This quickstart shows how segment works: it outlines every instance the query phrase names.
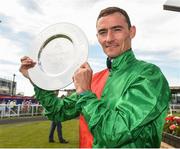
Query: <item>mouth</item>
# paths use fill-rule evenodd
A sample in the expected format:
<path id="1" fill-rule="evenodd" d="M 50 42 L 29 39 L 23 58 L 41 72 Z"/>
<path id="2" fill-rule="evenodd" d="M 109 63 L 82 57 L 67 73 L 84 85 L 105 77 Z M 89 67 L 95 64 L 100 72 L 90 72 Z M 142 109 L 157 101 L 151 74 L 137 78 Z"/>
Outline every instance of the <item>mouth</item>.
<path id="1" fill-rule="evenodd" d="M 107 45 L 104 47 L 109 48 L 117 48 L 119 46 L 117 45 Z"/>

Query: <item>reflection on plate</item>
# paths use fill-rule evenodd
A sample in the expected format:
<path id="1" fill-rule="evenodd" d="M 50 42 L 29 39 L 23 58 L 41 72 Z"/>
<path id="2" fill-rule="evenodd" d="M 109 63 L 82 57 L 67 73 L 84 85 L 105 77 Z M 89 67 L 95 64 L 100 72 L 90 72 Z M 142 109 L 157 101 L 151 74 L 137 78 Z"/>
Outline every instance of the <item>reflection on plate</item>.
<path id="1" fill-rule="evenodd" d="M 38 36 L 34 43 L 33 51 L 31 56 L 30 56 L 33 60 L 37 62 L 36 66 L 34 68 L 30 69 L 29 70 L 29 75 L 32 81 L 38 86 L 43 89 L 50 90 L 55 90 L 63 88 L 67 86 L 72 82 L 72 78 L 75 71 L 83 63 L 87 60 L 88 52 L 88 43 L 87 39 L 85 35 L 80 28 L 72 24 L 68 23 L 60 23 L 51 26 L 42 31 Z"/>

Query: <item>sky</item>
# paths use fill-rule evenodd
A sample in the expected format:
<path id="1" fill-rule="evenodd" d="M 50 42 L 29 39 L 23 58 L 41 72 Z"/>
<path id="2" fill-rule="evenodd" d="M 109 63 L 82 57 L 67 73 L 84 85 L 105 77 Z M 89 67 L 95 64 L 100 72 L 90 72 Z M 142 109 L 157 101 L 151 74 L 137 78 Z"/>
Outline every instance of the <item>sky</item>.
<path id="1" fill-rule="evenodd" d="M 180 12 L 178 12 L 163 10 L 163 5 L 167 0 L 0 0 L 0 77 L 6 78 L 12 80 L 14 74 L 16 75 L 15 80 L 17 83 L 17 93 L 24 92 L 24 95 L 30 96 L 33 95 L 33 88 L 29 81 L 23 77 L 19 71 L 20 62 L 20 58 L 31 53 L 34 40 L 42 30 L 51 25 L 62 22 L 68 22 L 79 26 L 86 35 L 89 43 L 89 51 L 88 60 L 94 72 L 100 71 L 105 68 L 106 57 L 102 51 L 96 37 L 96 19 L 101 9 L 111 6 L 116 6 L 125 9 L 129 14 L 132 24 L 135 25 L 137 30 L 136 35 L 132 42 L 132 48 L 137 58 L 158 65 L 170 84 L 170 86 L 180 86 L 180 44 L 179 40 L 180 30 Z M 68 88 L 74 88 L 71 84 Z"/>

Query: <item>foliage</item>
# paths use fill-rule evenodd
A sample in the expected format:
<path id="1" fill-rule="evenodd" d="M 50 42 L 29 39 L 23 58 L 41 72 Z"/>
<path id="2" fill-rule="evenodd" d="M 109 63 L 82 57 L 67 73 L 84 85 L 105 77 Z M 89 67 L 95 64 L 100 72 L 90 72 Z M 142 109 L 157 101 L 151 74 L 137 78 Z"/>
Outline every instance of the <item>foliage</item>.
<path id="1" fill-rule="evenodd" d="M 169 115 L 166 117 L 166 121 L 164 127 L 164 132 L 166 132 L 176 136 L 180 137 L 180 117 L 171 115 Z"/>

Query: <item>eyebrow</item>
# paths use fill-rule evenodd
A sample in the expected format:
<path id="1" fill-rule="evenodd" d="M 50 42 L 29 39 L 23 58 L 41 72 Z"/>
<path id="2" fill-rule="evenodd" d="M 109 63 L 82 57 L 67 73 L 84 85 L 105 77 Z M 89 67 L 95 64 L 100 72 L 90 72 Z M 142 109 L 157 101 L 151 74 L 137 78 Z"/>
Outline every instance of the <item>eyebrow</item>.
<path id="1" fill-rule="evenodd" d="M 120 29 L 124 28 L 124 27 L 120 25 L 116 25 L 114 26 L 113 26 L 109 29 L 113 29 L 122 28 Z M 98 33 L 102 31 L 107 31 L 107 29 L 106 28 L 102 28 L 98 30 Z"/>
<path id="2" fill-rule="evenodd" d="M 103 28 L 101 29 L 100 30 L 99 28 L 98 33 L 108 30 L 104 28 Z"/>
<path id="3" fill-rule="evenodd" d="M 111 29 L 122 28 L 120 29 L 124 28 L 124 27 L 120 25 L 115 25 L 117 26 L 113 26 L 109 29 Z"/>

